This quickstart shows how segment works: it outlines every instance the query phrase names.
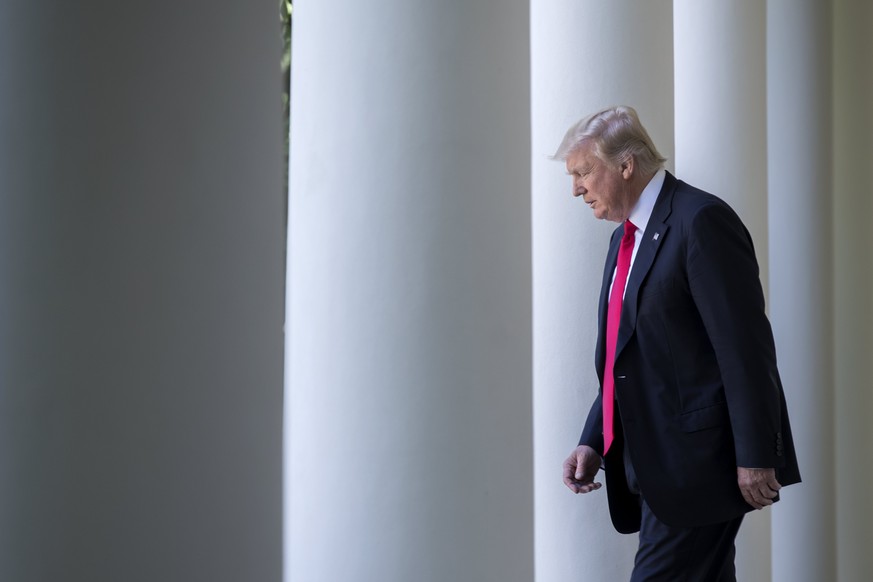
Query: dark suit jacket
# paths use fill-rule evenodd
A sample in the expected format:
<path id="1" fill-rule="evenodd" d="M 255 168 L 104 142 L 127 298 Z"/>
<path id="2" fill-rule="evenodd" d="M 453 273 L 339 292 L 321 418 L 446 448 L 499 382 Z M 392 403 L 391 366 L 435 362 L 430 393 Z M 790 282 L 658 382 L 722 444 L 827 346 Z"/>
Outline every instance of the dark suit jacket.
<path id="1" fill-rule="evenodd" d="M 640 530 L 639 500 L 628 492 L 622 455 L 625 440 L 643 497 L 659 520 L 675 526 L 699 526 L 733 519 L 752 509 L 742 497 L 737 484 L 736 467 L 775 468 L 781 485 L 797 483 L 800 479 L 770 324 L 765 314 L 758 267 L 750 235 L 735 212 L 721 199 L 688 185 L 667 173 L 628 279 L 620 324 L 614 367 L 618 422 L 617 439 L 604 461 L 611 518 L 618 532 L 631 533 Z M 620 225 L 613 234 L 604 271 L 599 307 L 599 334 L 594 363 L 602 385 L 605 354 L 604 343 L 608 294 L 623 229 Z M 590 411 L 580 441 L 603 454 L 601 390 Z"/>

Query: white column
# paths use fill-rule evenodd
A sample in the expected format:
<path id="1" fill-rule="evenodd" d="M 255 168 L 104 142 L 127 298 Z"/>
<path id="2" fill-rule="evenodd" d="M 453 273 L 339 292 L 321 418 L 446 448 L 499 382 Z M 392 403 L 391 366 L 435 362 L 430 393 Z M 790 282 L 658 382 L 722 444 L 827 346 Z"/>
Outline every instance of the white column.
<path id="1" fill-rule="evenodd" d="M 752 235 L 765 289 L 767 272 L 767 163 L 765 39 L 765 4 L 749 2 L 728 3 L 714 0 L 674 0 L 675 103 L 676 131 L 676 171 L 680 178 L 726 200 L 738 213 Z M 737 579 L 763 582 L 770 579 L 770 511 L 750 513 L 745 519 L 737 540 Z"/>
<path id="2" fill-rule="evenodd" d="M 834 177 L 835 373 L 836 385 L 836 471 L 837 561 L 840 580 L 850 582 L 867 580 L 873 570 L 873 502 L 869 491 L 873 476 L 873 424 L 869 421 L 873 408 L 873 290 L 873 236 L 870 229 L 873 224 L 873 112 L 869 106 L 873 101 L 873 42 L 870 35 L 870 26 L 873 22 L 873 5 L 865 0 L 835 0 L 834 104 L 835 140 Z"/>
<path id="3" fill-rule="evenodd" d="M 617 535 L 609 520 L 605 490 L 577 497 L 562 485 L 561 464 L 578 440 L 586 416 L 598 387 L 594 366 L 597 297 L 612 223 L 597 222 L 586 207 L 570 195 L 570 181 L 562 164 L 546 158 L 554 152 L 568 127 L 580 118 L 606 106 L 621 104 L 634 105 L 662 154 L 673 157 L 673 52 L 671 2 L 664 0 L 643 3 L 627 0 L 606 3 L 593 0 L 535 0 L 531 6 L 533 226 L 535 486 L 536 496 L 536 579 L 544 582 L 556 580 L 621 580 L 629 577 L 637 542 L 636 536 Z"/>
<path id="4" fill-rule="evenodd" d="M 528 3 L 497 0 L 445 4 L 422 0 L 388 0 L 372 3 L 351 0 L 301 1 L 294 4 L 291 139 L 286 428 L 286 581 L 378 580 L 386 582 L 529 581 L 533 575 L 529 147 Z"/>
<path id="5" fill-rule="evenodd" d="M 157 2 L 0 3 L 0 387 L 0 579 L 19 582 L 66 581 L 275 581 L 281 577 L 281 447 L 283 268 L 280 93 L 277 86 L 280 45 L 275 3 Z"/>
<path id="6" fill-rule="evenodd" d="M 796 2 L 792 0 L 769 0 L 767 4 L 768 137 L 769 189 L 770 313 L 774 328 L 780 370 L 788 402 L 803 484 L 784 490 L 783 499 L 772 511 L 773 579 L 779 582 L 836 580 L 835 536 L 834 419 L 832 216 L 831 31 L 831 2 Z"/>

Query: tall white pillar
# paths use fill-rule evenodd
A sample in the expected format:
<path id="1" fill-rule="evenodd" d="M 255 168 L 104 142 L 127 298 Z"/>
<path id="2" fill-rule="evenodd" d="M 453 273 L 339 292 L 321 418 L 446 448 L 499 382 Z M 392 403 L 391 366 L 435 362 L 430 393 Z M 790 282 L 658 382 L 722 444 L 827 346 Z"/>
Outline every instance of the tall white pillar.
<path id="1" fill-rule="evenodd" d="M 0 423 L 0 579 L 19 582 L 68 581 L 275 581 L 281 577 L 281 446 L 283 270 L 283 218 L 279 73 L 280 42 L 274 3 L 157 2 L 0 3 Z"/>
<path id="2" fill-rule="evenodd" d="M 726 200 L 738 213 L 752 235 L 765 289 L 767 272 L 767 173 L 765 4 L 746 2 L 727 3 L 714 0 L 674 0 L 675 115 L 676 171 L 680 178 Z M 764 582 L 770 579 L 770 511 L 748 513 L 737 539 L 737 579 Z"/>
<path id="3" fill-rule="evenodd" d="M 532 171 L 534 323 L 534 396 L 536 527 L 536 579 L 544 582 L 555 580 L 621 580 L 629 577 L 637 542 L 636 536 L 617 535 L 609 520 L 605 490 L 577 497 L 562 484 L 562 462 L 575 446 L 598 387 L 594 366 L 597 300 L 609 236 L 615 224 L 595 221 L 587 207 L 571 196 L 569 179 L 562 164 L 548 159 L 558 146 L 567 128 L 581 117 L 607 106 L 621 104 L 634 105 L 663 155 L 673 157 L 673 50 L 671 1 L 641 2 L 626 0 L 606 3 L 593 0 L 535 0 L 531 6 L 532 104 Z"/>
<path id="4" fill-rule="evenodd" d="M 873 116 L 870 105 L 873 100 L 873 41 L 870 36 L 870 26 L 873 22 L 873 5 L 865 0 L 836 0 L 834 30 L 834 115 L 835 131 L 834 154 L 834 229 L 836 429 L 836 473 L 837 559 L 839 580 L 848 582 L 865 581 L 873 570 L 873 499 L 868 491 L 873 478 L 873 424 L 869 421 L 873 408 L 873 292 L 873 237 L 871 230 L 873 219 Z"/>
<path id="5" fill-rule="evenodd" d="M 769 0 L 767 4 L 768 136 L 769 188 L 770 308 L 782 378 L 786 393 L 803 484 L 785 489 L 782 501 L 773 508 L 773 579 L 779 582 L 836 580 L 835 532 L 834 419 L 832 216 L 833 198 L 832 151 L 831 2 L 796 2 L 792 0 Z"/>
<path id="6" fill-rule="evenodd" d="M 528 3 L 497 0 L 444 4 L 421 0 L 388 0 L 372 3 L 347 0 L 294 2 L 291 133 L 286 430 L 286 580 L 297 582 L 360 580 L 435 582 L 458 580 L 529 582 L 533 576 L 530 265 Z"/>

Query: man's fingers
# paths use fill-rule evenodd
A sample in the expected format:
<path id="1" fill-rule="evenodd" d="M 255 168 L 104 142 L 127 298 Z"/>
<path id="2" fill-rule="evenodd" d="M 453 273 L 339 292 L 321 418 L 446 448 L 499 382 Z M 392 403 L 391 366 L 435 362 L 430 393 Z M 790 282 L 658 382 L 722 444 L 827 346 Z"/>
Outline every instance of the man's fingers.
<path id="1" fill-rule="evenodd" d="M 585 472 L 584 459 L 580 455 L 576 455 L 575 460 L 575 467 L 576 465 L 575 473 L 575 477 L 577 480 L 581 480 L 584 478 Z"/>
<path id="2" fill-rule="evenodd" d="M 742 495 L 747 504 L 752 505 L 756 509 L 761 509 L 757 505 L 750 493 L 745 489 L 741 489 Z"/>
<path id="3" fill-rule="evenodd" d="M 601 488 L 602 484 L 598 482 L 594 482 L 583 485 L 578 486 L 577 493 L 588 493 L 596 490 Z"/>
<path id="4" fill-rule="evenodd" d="M 750 487 L 745 487 L 740 489 L 744 499 L 749 504 L 756 509 L 762 509 L 767 506 L 772 505 L 777 494 L 765 487 L 764 488 Z"/>
<path id="5" fill-rule="evenodd" d="M 579 481 L 574 479 L 572 475 L 565 475 L 563 479 L 564 484 L 572 491 L 575 493 L 580 493 L 579 488 L 585 485 Z"/>
<path id="6" fill-rule="evenodd" d="M 573 458 L 571 457 L 564 462 L 563 471 L 563 481 L 566 486 L 575 492 L 579 492 L 577 490 L 576 481 L 574 477 L 574 472 L 576 468 L 573 464 L 572 460 Z"/>
<path id="7" fill-rule="evenodd" d="M 764 506 L 771 505 L 774 503 L 775 493 L 766 488 L 757 491 L 756 500 L 760 504 Z M 772 497 L 770 496 L 772 493 Z"/>
<path id="8" fill-rule="evenodd" d="M 564 483 L 572 492 L 576 493 L 580 493 L 581 488 L 585 486 L 572 479 L 564 479 Z"/>
<path id="9" fill-rule="evenodd" d="M 760 509 L 773 502 L 763 497 L 758 489 L 750 487 L 743 487 L 741 490 L 744 500 L 750 505 L 756 509 Z"/>
<path id="10" fill-rule="evenodd" d="M 594 450 L 584 445 L 579 445 L 564 462 L 563 469 L 563 481 L 565 485 L 575 493 L 587 493 L 599 489 L 602 485 L 593 481 L 599 469 L 599 463 L 600 458 Z"/>
<path id="11" fill-rule="evenodd" d="M 598 482 L 590 482 L 585 484 L 577 483 L 575 487 L 575 492 L 583 494 L 591 492 L 601 488 L 602 484 Z"/>
<path id="12" fill-rule="evenodd" d="M 740 489 L 744 499 L 747 503 L 756 509 L 760 509 L 772 505 L 777 497 L 781 485 L 775 477 L 775 469 L 753 469 L 738 467 L 738 477 Z"/>
<path id="13" fill-rule="evenodd" d="M 760 495 L 766 499 L 771 500 L 775 499 L 778 495 L 777 491 L 772 489 L 768 486 L 763 488 L 758 491 L 760 491 Z"/>
<path id="14" fill-rule="evenodd" d="M 580 466 L 575 466 L 573 458 L 566 460 L 564 467 L 563 482 L 569 489 L 575 493 L 587 493 L 598 489 L 602 487 L 602 483 L 590 481 L 591 475 L 586 482 L 585 470 Z"/>

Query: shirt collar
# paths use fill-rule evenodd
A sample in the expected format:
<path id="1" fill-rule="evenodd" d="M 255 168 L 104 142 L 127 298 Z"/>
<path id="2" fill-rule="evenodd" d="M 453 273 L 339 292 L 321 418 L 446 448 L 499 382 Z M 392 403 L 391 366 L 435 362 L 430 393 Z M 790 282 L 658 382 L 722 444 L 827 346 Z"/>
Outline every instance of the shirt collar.
<path id="1" fill-rule="evenodd" d="M 637 202 L 633 208 L 628 218 L 637 228 L 640 233 L 644 233 L 651 216 L 654 207 L 665 180 L 666 171 L 660 168 L 644 188 Z"/>

